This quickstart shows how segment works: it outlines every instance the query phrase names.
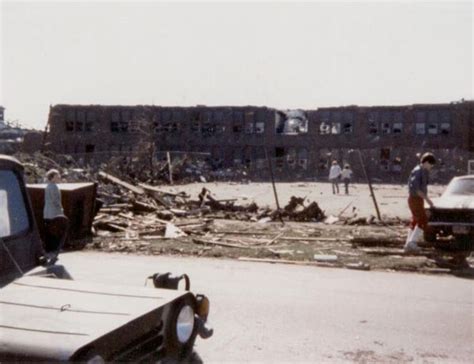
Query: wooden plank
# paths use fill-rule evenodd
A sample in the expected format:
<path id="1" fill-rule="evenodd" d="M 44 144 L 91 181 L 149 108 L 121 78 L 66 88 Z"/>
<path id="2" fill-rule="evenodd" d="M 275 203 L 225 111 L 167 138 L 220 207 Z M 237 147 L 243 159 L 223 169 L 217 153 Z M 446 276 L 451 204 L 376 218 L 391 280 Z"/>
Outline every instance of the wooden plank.
<path id="1" fill-rule="evenodd" d="M 150 192 L 154 192 L 172 196 L 177 197 L 181 197 L 185 198 L 186 196 L 186 194 L 184 192 L 176 193 L 169 192 L 162 190 L 158 188 L 157 187 L 142 183 L 140 183 L 137 185 L 145 190 L 145 191 Z"/>
<path id="2" fill-rule="evenodd" d="M 101 171 L 100 170 L 99 175 L 100 177 L 106 180 L 121 186 L 137 194 L 141 195 L 145 193 L 144 189 L 140 187 L 135 186 L 131 184 L 121 180 L 120 179 L 109 174 Z"/>
<path id="3" fill-rule="evenodd" d="M 227 247 L 233 248 L 250 249 L 250 247 L 248 246 L 241 245 L 228 243 L 211 241 L 210 240 L 206 240 L 198 239 L 195 238 L 191 240 L 196 244 L 205 245 L 213 245 Z"/>
<path id="4" fill-rule="evenodd" d="M 284 232 L 282 232 L 276 236 L 267 243 L 266 246 L 272 245 L 274 243 L 280 238 L 283 236 Z"/>
<path id="5" fill-rule="evenodd" d="M 344 241 L 347 239 L 343 238 L 334 238 L 316 237 L 279 237 L 278 240 L 298 241 L 308 241 L 327 242 L 335 242 Z"/>
<path id="6" fill-rule="evenodd" d="M 244 257 L 240 257 L 237 259 L 241 261 L 254 262 L 259 262 L 276 264 L 278 263 L 283 264 L 300 265 L 305 266 L 328 267 L 336 268 L 341 267 L 341 264 L 331 263 L 314 262 L 302 261 L 297 261 L 281 259 L 254 258 Z"/>

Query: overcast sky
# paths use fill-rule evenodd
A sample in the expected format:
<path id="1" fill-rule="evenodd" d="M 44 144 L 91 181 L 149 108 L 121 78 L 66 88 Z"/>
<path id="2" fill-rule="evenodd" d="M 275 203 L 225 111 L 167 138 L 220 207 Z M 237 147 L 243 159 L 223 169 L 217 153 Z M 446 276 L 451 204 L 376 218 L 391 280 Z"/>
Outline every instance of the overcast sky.
<path id="1" fill-rule="evenodd" d="M 233 3 L 85 2 L 1 2 L 1 44 L 0 105 L 6 106 L 6 119 L 17 119 L 27 126 L 41 128 L 45 125 L 50 104 L 66 103 L 83 104 L 228 105 L 263 105 L 282 108 L 310 108 L 354 104 L 361 105 L 431 103 L 473 98 L 473 3 L 434 2 L 346 3 L 314 2 L 310 3 L 242 2 Z"/>

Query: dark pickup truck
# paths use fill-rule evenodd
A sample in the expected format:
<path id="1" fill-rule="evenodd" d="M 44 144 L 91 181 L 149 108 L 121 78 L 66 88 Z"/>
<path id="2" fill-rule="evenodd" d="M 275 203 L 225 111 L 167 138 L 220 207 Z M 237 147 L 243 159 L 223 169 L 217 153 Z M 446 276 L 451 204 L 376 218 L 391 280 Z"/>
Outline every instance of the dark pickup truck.
<path id="1" fill-rule="evenodd" d="M 190 282 L 186 275 L 175 277 L 169 274 L 157 274 L 151 275 L 155 287 L 131 287 L 94 284 L 72 280 L 66 268 L 56 263 L 56 256 L 53 260 L 44 252 L 43 243 L 40 238 L 23 177 L 23 167 L 18 161 L 10 157 L 0 155 L 0 362 L 81 362 L 92 363 L 115 362 L 136 362 L 187 361 L 193 352 L 193 345 L 198 334 L 205 339 L 213 334 L 206 324 L 209 308 L 209 300 L 203 295 L 195 295 L 189 291 Z M 177 290 L 180 278 L 186 278 L 186 290 Z"/>

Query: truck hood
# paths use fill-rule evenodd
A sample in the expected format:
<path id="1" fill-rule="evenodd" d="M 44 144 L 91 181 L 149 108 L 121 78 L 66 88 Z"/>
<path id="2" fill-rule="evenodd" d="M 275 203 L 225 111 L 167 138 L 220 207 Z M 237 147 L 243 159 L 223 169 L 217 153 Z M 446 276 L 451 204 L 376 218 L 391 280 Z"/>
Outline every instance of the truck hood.
<path id="1" fill-rule="evenodd" d="M 446 195 L 434 200 L 435 208 L 450 209 L 474 209 L 474 196 L 458 195 Z"/>
<path id="2" fill-rule="evenodd" d="M 183 295 L 184 291 L 178 291 L 141 287 L 113 286 L 42 277 L 23 277 L 0 289 L 0 354 L 19 353 L 28 357 L 61 360 L 68 360 L 78 349 L 144 315 L 170 302 Z"/>

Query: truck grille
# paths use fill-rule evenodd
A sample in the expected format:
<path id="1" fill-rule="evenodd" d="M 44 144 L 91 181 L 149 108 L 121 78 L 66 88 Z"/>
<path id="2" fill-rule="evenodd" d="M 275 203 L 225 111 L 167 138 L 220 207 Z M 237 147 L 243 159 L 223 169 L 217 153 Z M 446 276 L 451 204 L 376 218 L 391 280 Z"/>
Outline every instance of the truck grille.
<path id="1" fill-rule="evenodd" d="M 115 355 L 112 361 L 117 362 L 149 362 L 157 359 L 161 357 L 164 351 L 164 345 L 163 321 L 160 321 L 159 325 L 145 334 L 133 341 L 122 350 L 122 351 Z"/>

